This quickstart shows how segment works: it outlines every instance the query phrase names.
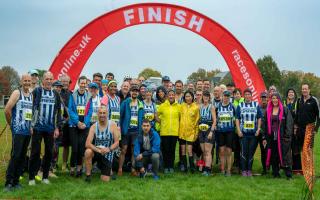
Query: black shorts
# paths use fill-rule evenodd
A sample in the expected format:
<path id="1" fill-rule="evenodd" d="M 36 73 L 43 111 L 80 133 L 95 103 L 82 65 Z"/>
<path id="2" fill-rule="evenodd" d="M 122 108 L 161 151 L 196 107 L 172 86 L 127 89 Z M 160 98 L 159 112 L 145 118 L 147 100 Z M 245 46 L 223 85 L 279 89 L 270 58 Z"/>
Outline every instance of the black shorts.
<path id="1" fill-rule="evenodd" d="M 61 144 L 63 147 L 67 147 L 71 145 L 69 131 L 69 125 L 67 124 L 65 124 L 62 129 L 62 137 Z"/>
<path id="2" fill-rule="evenodd" d="M 101 175 L 108 176 L 112 175 L 111 174 L 112 164 L 112 162 L 108 161 L 104 156 L 99 153 L 96 153 L 95 151 L 94 156 L 92 162 L 93 163 L 97 162 L 97 165 L 98 167 L 101 171 Z"/>
<path id="3" fill-rule="evenodd" d="M 232 148 L 233 144 L 233 138 L 234 132 L 232 131 L 228 132 L 220 132 L 218 133 L 219 141 L 219 147 L 225 146 L 229 148 Z"/>
<path id="4" fill-rule="evenodd" d="M 138 134 L 138 132 L 128 132 L 126 135 L 122 134 L 121 135 L 121 142 L 120 140 L 121 146 L 124 145 L 133 145 L 136 138 L 137 138 Z"/>
<path id="5" fill-rule="evenodd" d="M 200 144 L 201 143 L 205 143 L 214 144 L 214 138 L 215 134 L 212 134 L 212 138 L 210 139 L 208 139 L 208 136 L 210 132 L 210 130 L 206 131 L 200 131 L 199 133 L 199 137 L 198 135 L 199 139 Z"/>
<path id="6" fill-rule="evenodd" d="M 193 143 L 194 142 L 187 141 L 179 138 L 179 144 L 182 145 L 192 145 Z"/>

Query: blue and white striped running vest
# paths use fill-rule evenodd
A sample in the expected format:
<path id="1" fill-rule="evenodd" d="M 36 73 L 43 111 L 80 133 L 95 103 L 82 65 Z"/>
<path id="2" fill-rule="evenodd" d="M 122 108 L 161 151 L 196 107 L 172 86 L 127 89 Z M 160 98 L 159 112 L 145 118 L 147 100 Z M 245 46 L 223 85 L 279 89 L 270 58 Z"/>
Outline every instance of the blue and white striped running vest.
<path id="1" fill-rule="evenodd" d="M 99 95 L 98 95 L 94 98 L 92 98 L 92 109 L 93 113 L 92 111 L 91 123 L 93 123 L 97 121 L 98 121 L 98 110 L 101 104 L 101 99 Z"/>
<path id="2" fill-rule="evenodd" d="M 253 102 L 253 101 L 250 103 L 241 102 L 239 105 L 240 111 L 240 128 L 243 133 L 255 133 L 257 129 L 257 124 L 258 106 L 258 102 Z"/>
<path id="3" fill-rule="evenodd" d="M 55 128 L 55 123 L 54 125 L 55 120 L 56 120 L 54 115 L 55 103 L 56 99 L 55 94 L 53 90 L 48 90 L 42 89 L 41 92 L 40 105 L 39 109 L 39 113 L 37 122 L 35 126 L 36 129 L 40 131 L 48 131 L 50 132 L 54 130 Z"/>
<path id="4" fill-rule="evenodd" d="M 217 107 L 216 109 L 217 123 L 217 130 L 220 132 L 225 132 L 234 131 L 235 126 L 234 121 L 235 114 L 235 110 L 232 104 L 230 102 L 228 105 L 224 106 L 223 107 L 222 102 L 220 102 Z"/>
<path id="5" fill-rule="evenodd" d="M 29 94 L 29 97 L 24 96 L 22 91 L 20 90 L 19 89 L 20 95 L 19 99 L 16 104 L 12 109 L 12 115 L 11 126 L 12 134 L 17 134 L 30 135 L 30 131 L 32 116 L 32 104 L 33 106 L 32 98 L 32 94 Z"/>
<path id="6" fill-rule="evenodd" d="M 156 106 L 152 101 L 151 104 L 147 105 L 147 104 L 144 100 L 143 102 L 144 114 L 144 118 L 149 120 L 151 124 L 152 127 L 154 127 L 155 122 L 155 118 Z"/>
<path id="7" fill-rule="evenodd" d="M 73 96 L 75 104 L 77 109 L 77 113 L 79 117 L 79 121 L 83 122 L 84 121 L 85 109 L 88 99 L 88 93 L 86 92 L 85 91 L 83 95 L 80 95 L 79 91 L 77 91 Z"/>
<path id="8" fill-rule="evenodd" d="M 109 94 L 107 94 L 108 98 L 108 107 L 109 119 L 113 121 L 118 125 L 116 126 L 119 126 L 120 114 L 120 97 L 116 95 L 115 96 L 113 99 Z"/>
<path id="9" fill-rule="evenodd" d="M 211 108 L 212 110 L 212 106 L 210 103 L 208 106 L 204 107 L 203 103 L 200 107 L 200 119 L 199 124 L 203 124 L 202 123 L 209 125 L 211 128 L 213 120 L 212 117 Z"/>
<path id="10" fill-rule="evenodd" d="M 99 124 L 97 121 L 96 124 L 95 143 L 95 146 L 97 146 L 109 147 L 109 149 L 114 142 L 114 139 L 112 134 L 110 130 L 110 124 L 113 122 L 110 120 L 109 119 L 107 128 L 102 131 L 99 130 Z M 112 162 L 113 158 L 113 151 L 110 151 L 110 152 L 104 155 L 104 156 L 108 161 Z"/>

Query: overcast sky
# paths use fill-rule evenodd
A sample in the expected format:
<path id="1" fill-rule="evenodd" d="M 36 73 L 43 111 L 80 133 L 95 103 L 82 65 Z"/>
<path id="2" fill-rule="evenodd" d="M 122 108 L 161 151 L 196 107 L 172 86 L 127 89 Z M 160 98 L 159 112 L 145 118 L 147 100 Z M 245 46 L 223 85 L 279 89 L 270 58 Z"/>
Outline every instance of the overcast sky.
<path id="1" fill-rule="evenodd" d="M 66 42 L 80 29 L 95 18 L 112 10 L 129 4 L 145 2 L 159 2 L 176 4 L 190 8 L 203 14 L 218 22 L 231 32 L 245 47 L 254 60 L 268 54 L 272 55 L 281 70 L 301 70 L 314 73 L 320 77 L 319 63 L 320 31 L 320 1 L 273 0 L 263 1 L 241 0 L 220 1 L 212 0 L 165 0 L 161 1 L 113 0 L 68 0 L 54 1 L 34 0 L 22 1 L 0 0 L 0 66 L 9 65 L 15 68 L 21 74 L 32 68 L 48 69 L 55 56 Z M 216 48 L 200 36 L 182 28 L 165 25 L 153 25 L 149 24 L 127 28 L 112 35 L 97 47 L 84 68 L 83 74 L 91 76 L 95 72 L 100 72 L 104 74 L 110 71 L 115 73 L 117 79 L 121 79 L 125 75 L 136 76 L 144 67 L 151 67 L 160 71 L 174 80 L 179 79 L 185 80 L 190 73 L 201 67 L 209 70 L 218 68 L 222 70 L 228 70 L 226 63 Z"/>

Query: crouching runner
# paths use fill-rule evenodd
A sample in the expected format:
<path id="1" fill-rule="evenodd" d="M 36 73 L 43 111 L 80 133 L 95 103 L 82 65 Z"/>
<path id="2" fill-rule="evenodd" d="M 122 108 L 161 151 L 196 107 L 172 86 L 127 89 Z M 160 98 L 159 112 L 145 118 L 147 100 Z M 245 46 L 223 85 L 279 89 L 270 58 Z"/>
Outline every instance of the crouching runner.
<path id="1" fill-rule="evenodd" d="M 150 164 L 152 164 L 152 171 L 154 180 L 158 180 L 159 178 L 158 173 L 159 169 L 160 157 L 159 155 L 160 151 L 160 137 L 158 133 L 151 128 L 151 124 L 149 120 L 148 119 L 144 119 L 142 123 L 142 134 L 139 134 L 134 143 L 134 151 L 135 165 L 137 169 L 138 169 L 140 173 L 140 177 L 143 178 L 146 174 Z"/>
<path id="2" fill-rule="evenodd" d="M 98 110 L 98 121 L 93 124 L 90 128 L 88 136 L 86 142 L 85 161 L 86 169 L 86 181 L 90 182 L 91 178 L 91 174 L 92 164 L 96 161 L 101 171 L 101 180 L 107 182 L 110 180 L 111 168 L 112 168 L 113 152 L 119 145 L 119 140 L 117 136 L 120 134 L 116 124 L 112 121 L 108 119 L 108 112 L 106 106 L 101 106 Z"/>

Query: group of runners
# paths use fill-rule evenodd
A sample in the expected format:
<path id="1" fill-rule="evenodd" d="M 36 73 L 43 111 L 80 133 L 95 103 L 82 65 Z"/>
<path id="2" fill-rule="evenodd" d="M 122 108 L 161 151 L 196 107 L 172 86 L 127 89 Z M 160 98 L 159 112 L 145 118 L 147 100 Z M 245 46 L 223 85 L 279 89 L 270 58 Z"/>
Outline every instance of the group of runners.
<path id="1" fill-rule="evenodd" d="M 126 76 L 120 86 L 111 72 L 104 76 L 100 73 L 95 73 L 91 79 L 82 75 L 77 81 L 77 88 L 73 92 L 69 88 L 71 81 L 68 75 L 61 75 L 59 80 L 54 80 L 52 72 L 46 72 L 40 81 L 38 70 L 32 70 L 27 74 L 21 76 L 21 87 L 13 92 L 5 108 L 6 121 L 10 126 L 12 134 L 12 151 L 6 174 L 5 189 L 9 191 L 21 188 L 19 181 L 25 171 L 29 172 L 29 185 L 34 186 L 40 173 L 42 183 L 49 184 L 49 177 L 53 175 L 58 167 L 59 147 L 63 147 L 61 172 L 70 172 L 70 176 L 82 177 L 85 172 L 85 181 L 90 182 L 92 173 L 99 169 L 102 181 L 109 181 L 111 177 L 122 176 L 124 171 L 130 171 L 132 176 L 144 177 L 150 173 L 155 180 L 160 179 L 159 170 L 166 174 L 171 174 L 177 171 L 194 173 L 200 171 L 205 176 L 211 176 L 213 164 L 218 164 L 221 174 L 227 177 L 234 173 L 239 173 L 244 177 L 251 177 L 254 155 L 259 144 L 261 155 L 262 174 L 266 174 L 271 166 L 273 177 L 280 177 L 279 170 L 283 169 L 287 178 L 291 179 L 293 174 L 303 174 L 301 155 L 306 129 L 312 124 L 311 134 L 315 134 L 319 126 L 319 104 L 317 98 L 311 95 L 309 85 L 302 84 L 300 97 L 292 87 L 282 97 L 273 85 L 267 91 L 260 93 L 260 102 L 252 101 L 252 90 L 235 88 L 233 84 L 213 86 L 210 80 L 199 80 L 195 83 L 184 84 L 181 80 L 172 82 L 168 76 L 162 76 L 162 86 L 153 88 L 144 84 L 145 77 L 133 78 Z M 176 159 L 176 144 L 179 144 L 179 155 Z M 44 140 L 44 152 L 40 146 Z M 69 148 L 71 148 L 71 155 L 69 161 Z"/>

